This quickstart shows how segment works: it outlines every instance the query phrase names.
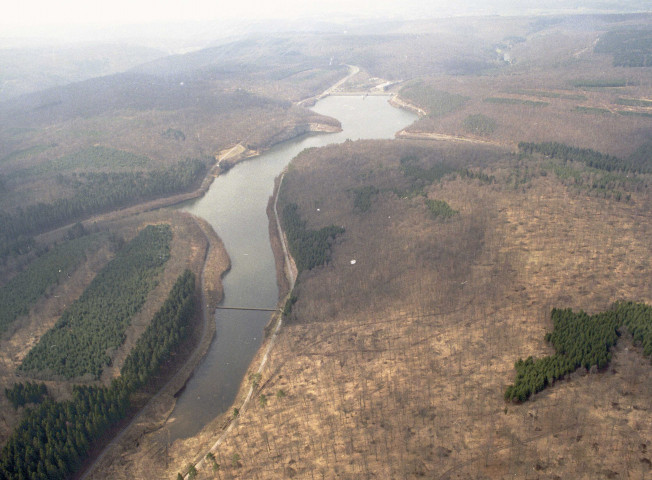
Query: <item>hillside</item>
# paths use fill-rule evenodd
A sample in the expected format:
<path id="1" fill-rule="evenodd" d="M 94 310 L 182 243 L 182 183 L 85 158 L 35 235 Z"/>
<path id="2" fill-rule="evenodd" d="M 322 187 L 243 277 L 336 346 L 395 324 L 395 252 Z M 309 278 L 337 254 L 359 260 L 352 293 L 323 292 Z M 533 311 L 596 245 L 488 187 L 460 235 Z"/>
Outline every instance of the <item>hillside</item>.
<path id="1" fill-rule="evenodd" d="M 291 250 L 294 236 L 308 261 L 295 258 L 301 271 L 283 327 L 255 389 L 252 404 L 229 425 L 227 418 L 208 426 L 197 438 L 176 442 L 169 450 L 171 467 L 165 471 L 148 456 L 133 455 L 127 464 L 136 476 L 152 470 L 171 479 L 197 461 L 198 478 L 448 478 L 614 478 L 624 474 L 643 478 L 650 474 L 650 361 L 624 328 L 607 367 L 577 370 L 523 403 L 504 401 L 506 389 L 515 381 L 517 360 L 546 357 L 555 352 L 545 336 L 553 331 L 552 309 L 571 309 L 595 315 L 620 300 L 650 303 L 650 174 L 627 172 L 647 163 L 650 134 L 648 68 L 620 67 L 613 55 L 593 48 L 604 32 L 647 21 L 646 17 L 625 17 L 621 26 L 599 17 L 523 24 L 522 39 L 503 40 L 511 55 L 502 69 L 483 76 L 432 75 L 403 84 L 399 96 L 426 111 L 422 119 L 398 136 L 430 141 L 356 142 L 305 152 L 295 159 L 284 178 L 278 209 L 293 218 L 285 227 Z M 519 147 L 519 142 L 546 142 L 574 155 Z M 219 436 L 212 460 L 203 456 Z"/>
<path id="2" fill-rule="evenodd" d="M 14 46 L 0 50 L 0 63 L 4 66 L 0 79 L 0 101 L 52 87 L 85 80 L 91 78 L 113 74 L 166 55 L 162 50 L 121 43 L 93 43 L 71 45 L 51 45 L 47 47 L 39 46 Z"/>
<path id="3" fill-rule="evenodd" d="M 345 226 L 345 232 L 336 237 L 329 265 L 302 272 L 294 292 L 297 297 L 255 392 L 256 401 L 238 420 L 215 454 L 224 478 L 310 478 L 311 473 L 326 478 L 470 478 L 529 477 L 533 471 L 551 478 L 607 477 L 626 471 L 643 477 L 649 473 L 650 362 L 629 340 L 620 343 L 606 372 L 573 375 L 523 405 L 505 403 L 502 392 L 514 377 L 513 363 L 519 358 L 547 355 L 550 350 L 542 338 L 551 329 L 550 312 L 553 307 L 602 311 L 618 298 L 651 302 L 649 224 L 650 190 L 634 193 L 630 202 L 598 198 L 565 186 L 554 174 L 544 174 L 545 159 L 520 160 L 502 149 L 403 142 L 356 142 L 300 154 L 283 181 L 282 201 L 298 203 L 301 216 L 313 230 L 333 224 Z M 422 172 L 437 167 L 449 173 L 422 188 L 427 197 L 405 195 L 414 183 L 400 166 L 404 158 L 415 158 Z M 379 190 L 365 211 L 355 207 L 355 188 L 373 184 Z M 426 199 L 445 201 L 457 213 L 446 220 L 429 213 Z M 187 461 L 172 450 L 173 468 L 182 469 Z M 209 465 L 205 462 L 199 478 L 211 478 Z M 475 176 L 455 174 L 458 169 L 469 169 Z"/>

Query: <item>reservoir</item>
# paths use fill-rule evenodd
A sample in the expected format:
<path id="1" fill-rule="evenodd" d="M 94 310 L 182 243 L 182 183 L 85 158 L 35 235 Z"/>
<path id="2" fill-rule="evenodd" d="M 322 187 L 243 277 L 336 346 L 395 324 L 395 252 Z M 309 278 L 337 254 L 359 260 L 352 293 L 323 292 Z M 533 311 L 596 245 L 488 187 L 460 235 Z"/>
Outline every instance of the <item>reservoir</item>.
<path id="1" fill-rule="evenodd" d="M 223 241 L 232 263 L 231 271 L 224 277 L 224 307 L 275 308 L 278 300 L 275 265 L 269 239 L 266 209 L 269 198 L 272 194 L 274 180 L 294 157 L 305 148 L 318 147 L 351 139 L 388 139 L 417 119 L 415 114 L 390 106 L 386 96 L 328 96 L 312 107 L 312 111 L 338 119 L 342 126 L 342 132 L 327 134 L 309 134 L 277 145 L 258 157 L 243 162 L 216 178 L 206 195 L 182 207 L 187 211 L 208 221 Z M 262 340 L 264 327 L 270 319 L 270 313 L 258 311 L 216 310 L 216 335 L 209 350 L 180 396 L 169 422 L 169 441 L 194 435 L 213 418 L 230 408 L 247 369 Z"/>

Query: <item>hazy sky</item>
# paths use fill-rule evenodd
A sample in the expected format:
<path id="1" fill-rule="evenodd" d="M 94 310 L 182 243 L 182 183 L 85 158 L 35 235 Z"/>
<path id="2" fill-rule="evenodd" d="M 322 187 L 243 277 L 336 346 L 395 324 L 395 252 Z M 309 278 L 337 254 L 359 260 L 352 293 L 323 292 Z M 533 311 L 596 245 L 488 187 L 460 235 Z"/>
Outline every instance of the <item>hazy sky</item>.
<path id="1" fill-rule="evenodd" d="M 582 11 L 582 5 L 587 4 L 595 9 L 647 5 L 646 0 L 548 0 L 543 3 L 538 0 L 398 0 L 203 0 L 13 0 L 3 7 L 0 17 L 0 36 L 27 35 L 45 27 L 69 25 L 87 28 L 150 23 L 239 19 L 283 18 L 290 19 L 305 16 L 319 17 L 329 20 L 342 14 L 376 17 L 422 18 L 426 16 L 445 16 L 474 13 L 481 14 L 537 13 L 543 4 L 547 10 L 561 10 Z"/>
<path id="2" fill-rule="evenodd" d="M 470 0 L 453 2 L 449 0 L 331 0 L 325 1 L 303 0 L 104 0 L 18 0 L 6 3 L 0 18 L 0 25 L 25 26 L 49 24 L 67 24 L 92 23 L 96 24 L 135 23 L 186 20 L 207 20 L 245 16 L 275 18 L 319 14 L 329 15 L 335 12 L 346 12 L 354 14 L 394 14 L 399 15 L 426 10 L 433 14 L 440 10 L 444 14 L 462 12 L 468 9 L 479 9 L 486 13 L 498 12 L 506 10 L 533 7 L 542 2 L 526 0 Z M 626 1 L 566 0 L 549 0 L 543 4 L 559 8 L 566 4 L 574 7 L 582 3 L 597 5 L 633 3 Z"/>
<path id="3" fill-rule="evenodd" d="M 112 24 L 196 20 L 208 20 L 239 17 L 270 18 L 284 18 L 315 14 L 322 12 L 327 15 L 335 12 L 344 11 L 356 14 L 367 12 L 384 13 L 403 10 L 400 6 L 409 2 L 382 0 L 333 0 L 325 1 L 303 0 L 173 0 L 110 0 L 106 1 L 72 0 L 16 0 L 3 9 L 0 23 L 25 26 L 32 25 L 78 23 Z M 448 4 L 439 0 L 430 0 L 429 4 Z"/>

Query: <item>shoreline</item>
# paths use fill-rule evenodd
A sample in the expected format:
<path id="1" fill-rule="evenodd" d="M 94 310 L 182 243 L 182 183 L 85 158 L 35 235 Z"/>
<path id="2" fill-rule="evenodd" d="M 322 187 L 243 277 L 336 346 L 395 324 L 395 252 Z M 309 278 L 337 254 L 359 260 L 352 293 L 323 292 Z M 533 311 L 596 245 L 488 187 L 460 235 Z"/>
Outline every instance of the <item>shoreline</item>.
<path id="1" fill-rule="evenodd" d="M 294 127 L 295 133 L 286 138 L 282 138 L 266 147 L 255 150 L 251 150 L 239 143 L 232 147 L 228 147 L 219 153 L 226 152 L 210 169 L 202 181 L 200 187 L 193 191 L 185 193 L 179 194 L 145 203 L 139 205 L 148 205 L 144 211 L 172 207 L 181 203 L 201 197 L 207 192 L 215 178 L 226 172 L 241 162 L 255 158 L 265 153 L 278 144 L 294 139 L 309 133 L 336 133 L 341 131 L 341 125 L 333 125 L 325 123 L 309 123 L 307 124 L 299 124 Z M 239 146 L 243 147 L 241 151 L 233 155 L 228 153 Z M 226 163 L 225 168 L 221 167 L 222 160 Z"/>
<path id="2" fill-rule="evenodd" d="M 206 194 L 215 179 L 240 162 L 258 157 L 280 143 L 297 138 L 308 133 L 336 133 L 341 131 L 341 125 L 333 125 L 326 123 L 314 123 L 298 124 L 292 128 L 296 131 L 286 138 L 282 138 L 259 150 L 250 150 L 244 147 L 242 151 L 228 158 L 227 168 L 221 168 L 219 159 L 208 170 L 198 187 L 193 190 L 142 202 L 116 209 L 108 212 L 92 214 L 88 217 L 78 221 L 86 227 L 92 226 L 96 222 L 112 221 L 150 211 L 173 207 L 185 202 L 199 198 Z M 76 221 L 39 234 L 34 237 L 38 240 L 43 239 L 47 243 L 60 238 L 74 225 Z M 237 144 L 220 151 L 224 152 L 232 150 L 241 144 Z"/>
<path id="3" fill-rule="evenodd" d="M 239 421 L 239 415 L 246 411 L 254 395 L 256 389 L 248 380 L 252 374 L 260 374 L 265 367 L 268 358 L 283 323 L 283 313 L 279 310 L 271 315 L 269 321 L 264 330 L 264 340 L 250 363 L 246 373 L 241 382 L 235 398 L 229 409 L 209 422 L 198 434 L 188 439 L 181 439 L 174 442 L 172 447 L 181 450 L 173 452 L 180 459 L 177 466 L 182 468 L 167 468 L 165 474 L 171 478 L 175 471 L 186 471 L 189 464 L 194 465 L 198 470 L 204 468 L 207 453 L 216 453 L 218 448 Z M 277 279 L 279 283 L 279 296 L 277 305 L 281 310 L 292 291 L 297 276 L 297 272 L 294 260 L 289 252 L 284 234 L 280 227 L 280 221 L 276 207 L 278 196 L 286 170 L 275 178 L 273 193 L 268 202 L 267 210 L 270 239 L 276 267 Z M 185 446 L 194 452 L 183 452 L 184 443 L 201 443 L 194 446 Z M 236 407 L 240 414 L 234 417 L 233 412 Z M 205 441 L 197 440 L 204 436 L 208 437 Z M 187 458 L 194 458 L 192 462 L 188 462 Z M 187 471 L 183 478 L 189 478 Z"/>
<path id="4" fill-rule="evenodd" d="M 156 393 L 131 421 L 104 449 L 100 455 L 91 464 L 91 468 L 80 478 L 85 478 L 101 468 L 103 475 L 115 468 L 115 462 L 121 463 L 120 472 L 130 468 L 132 477 L 135 472 L 128 464 L 152 473 L 163 467 L 147 454 L 154 450 L 161 454 L 161 440 L 160 436 L 176 404 L 176 397 L 181 393 L 192 376 L 195 369 L 207 352 L 215 334 L 215 322 L 209 322 L 212 328 L 206 326 L 207 309 L 214 313 L 217 302 L 211 305 L 204 299 L 202 303 L 205 329 L 199 344 L 191 353 L 192 361 L 188 361 L 163 388 Z M 289 135 L 260 150 L 251 150 L 240 143 L 222 150 L 217 156 L 217 163 L 212 166 L 196 190 L 148 202 L 111 213 L 120 216 L 130 214 L 130 209 L 137 211 L 147 211 L 171 207 L 202 196 L 208 191 L 214 179 L 240 162 L 257 157 L 278 144 L 309 133 L 334 133 L 342 130 L 341 124 L 313 123 L 294 125 Z M 231 410 L 227 410 L 204 426 L 196 436 L 177 440 L 171 445 L 165 444 L 165 475 L 174 475 L 175 469 L 170 470 L 168 466 L 168 452 L 181 460 L 184 471 L 188 458 L 194 458 L 198 466 L 204 463 L 206 447 L 183 445 L 184 441 L 191 443 L 211 444 L 210 453 L 218 446 L 238 422 L 238 418 L 232 416 Z M 276 203 L 285 170 L 275 180 L 275 186 L 267 208 L 270 238 L 277 272 L 277 281 L 285 279 L 279 286 L 278 305 L 281 309 L 293 287 L 296 276 L 296 266 L 288 251 L 276 209 Z M 271 315 L 264 331 L 264 340 L 251 362 L 232 405 L 241 405 L 240 410 L 245 410 L 255 391 L 246 380 L 251 373 L 262 371 L 282 324 L 282 313 L 279 311 Z M 145 412 L 163 394 L 164 389 L 169 397 L 169 406 L 163 411 Z M 228 256 L 221 241 L 208 223 L 201 219 L 193 217 L 198 223 L 212 232 L 224 253 Z M 130 432 L 137 419 L 141 419 L 147 412 L 151 417 L 139 422 L 138 432 Z M 142 452 L 141 440 L 150 447 L 148 453 Z M 123 442 L 121 437 L 130 433 L 131 442 Z M 206 268 L 206 262 L 202 271 L 202 295 Z M 220 278 L 230 270 L 230 266 L 221 272 Z M 221 164 L 224 159 L 229 167 L 224 169 Z M 179 377 L 173 388 L 168 384 Z M 105 456 L 109 458 L 106 465 L 102 465 Z M 208 435 L 208 440 L 201 441 L 201 437 Z M 126 460 L 132 454 L 135 461 Z M 178 375 L 181 370 L 187 370 L 183 375 Z M 223 293 L 220 288 L 219 301 Z M 110 451 L 117 448 L 122 451 Z"/>
<path id="5" fill-rule="evenodd" d="M 152 431 L 157 431 L 164 427 L 176 404 L 176 398 L 191 378 L 196 368 L 207 352 L 215 336 L 216 326 L 212 320 L 217 306 L 223 297 L 222 277 L 230 270 L 231 263 L 223 243 L 206 220 L 191 216 L 191 217 L 203 234 L 207 245 L 202 268 L 199 290 L 201 295 L 200 320 L 195 321 L 195 327 L 201 326 L 201 332 L 195 339 L 191 337 L 186 340 L 185 352 L 180 353 L 182 362 L 180 366 L 172 362 L 167 366 L 169 376 L 162 387 L 154 390 L 144 406 L 138 410 L 118 432 L 101 450 L 95 458 L 89 461 L 89 468 L 75 477 L 81 479 L 105 478 L 104 474 L 115 461 L 124 457 L 124 453 L 132 451 L 134 445 L 138 445 L 143 438 Z"/>
<path id="6" fill-rule="evenodd" d="M 214 338 L 216 327 L 212 319 L 217 306 L 223 297 L 222 278 L 230 269 L 230 260 L 222 242 L 208 222 L 195 216 L 191 216 L 201 229 L 209 245 L 202 271 L 202 290 L 203 332 L 196 347 L 189 353 L 190 357 L 186 362 L 162 388 L 157 391 L 129 422 L 101 451 L 98 457 L 91 461 L 90 466 L 78 479 L 104 478 L 105 473 L 115 468 L 117 463 L 133 463 L 125 460 L 131 452 L 137 454 L 141 442 L 150 445 L 149 451 L 180 447 L 185 439 L 177 440 L 167 447 L 161 445 L 161 436 L 176 404 L 176 399 L 192 377 L 194 371 L 206 354 Z M 279 236 L 280 222 L 275 213 L 275 203 L 284 171 L 275 181 L 273 194 L 268 205 L 268 212 L 270 239 L 278 248 L 272 247 L 277 273 L 277 281 L 286 278 L 285 284 L 279 284 L 279 297 L 277 305 L 282 308 L 295 277 L 287 275 L 286 263 L 281 242 L 285 241 L 284 236 Z M 240 409 L 245 410 L 254 392 L 247 381 L 248 375 L 262 369 L 282 323 L 281 312 L 271 315 L 264 332 L 265 338 L 252 360 L 232 405 L 241 405 Z M 218 162 L 204 179 L 200 188 L 192 192 L 165 198 L 132 207 L 133 210 L 149 211 L 169 207 L 204 195 L 213 181 L 221 172 Z M 232 417 L 230 409 L 210 421 L 194 439 L 210 432 L 211 442 L 215 442 L 215 433 L 221 432 L 218 442 L 228 433 L 237 419 Z M 211 264 L 209 257 L 214 250 L 226 257 L 227 266 L 219 271 L 219 281 L 214 282 L 218 288 L 209 288 L 205 285 L 207 270 Z M 248 149 L 242 149 L 238 154 L 227 157 L 233 165 L 258 156 L 268 150 L 257 151 L 252 155 Z M 336 131 L 341 128 L 326 124 L 308 124 L 309 132 L 327 132 Z M 197 458 L 196 462 L 201 462 L 203 458 L 189 452 L 180 458 Z M 119 216 L 131 214 L 126 209 L 112 214 Z M 290 256 L 287 263 L 294 265 Z M 135 468 L 145 467 L 142 463 Z M 236 146 L 226 151 L 232 151 Z"/>
<path id="7" fill-rule="evenodd" d="M 404 99 L 397 93 L 391 97 L 389 101 L 390 105 L 395 106 L 393 107 L 404 109 L 416 113 L 420 116 L 427 116 L 427 112 L 421 108 L 411 103 Z"/>

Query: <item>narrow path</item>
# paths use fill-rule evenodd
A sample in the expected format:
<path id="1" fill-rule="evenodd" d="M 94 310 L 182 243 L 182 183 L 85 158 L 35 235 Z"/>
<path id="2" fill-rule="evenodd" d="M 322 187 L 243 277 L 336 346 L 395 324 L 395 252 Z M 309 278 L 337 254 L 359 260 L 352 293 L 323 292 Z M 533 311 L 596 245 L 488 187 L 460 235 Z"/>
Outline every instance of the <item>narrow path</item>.
<path id="1" fill-rule="evenodd" d="M 289 290 L 291 292 L 295 286 L 296 276 L 292 264 L 291 257 L 286 243 L 286 239 L 282 229 L 277 209 L 278 198 L 286 172 L 285 170 L 281 175 L 278 188 L 275 197 L 274 206 L 273 208 L 278 232 L 283 250 L 285 262 L 286 274 L 290 283 Z"/>
<path id="2" fill-rule="evenodd" d="M 222 306 L 218 306 L 215 308 L 222 310 L 231 310 L 252 311 L 258 311 L 277 312 L 278 310 L 279 309 L 273 308 L 268 308 L 246 307 L 242 307 Z"/>

